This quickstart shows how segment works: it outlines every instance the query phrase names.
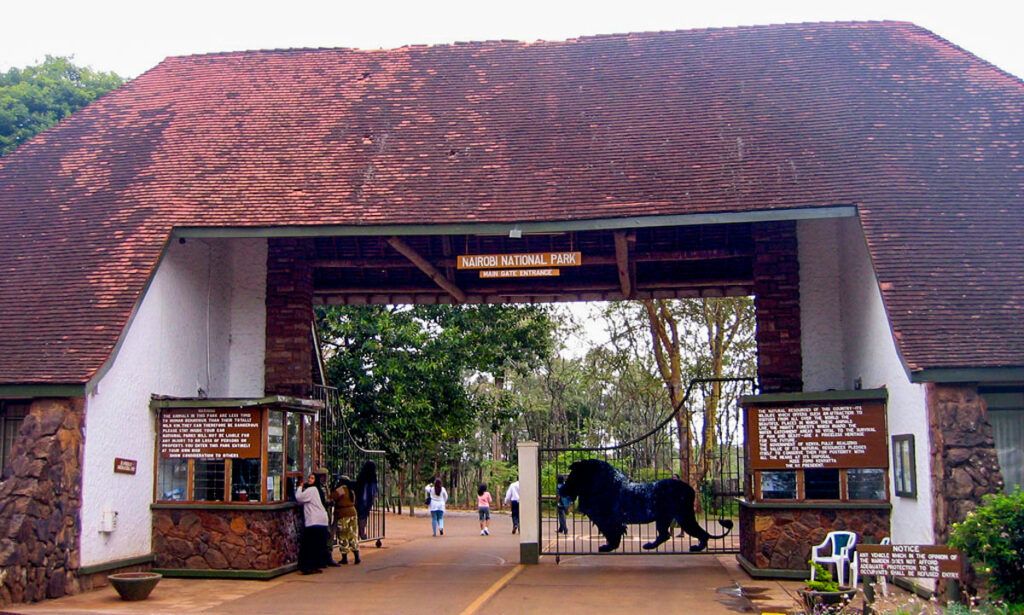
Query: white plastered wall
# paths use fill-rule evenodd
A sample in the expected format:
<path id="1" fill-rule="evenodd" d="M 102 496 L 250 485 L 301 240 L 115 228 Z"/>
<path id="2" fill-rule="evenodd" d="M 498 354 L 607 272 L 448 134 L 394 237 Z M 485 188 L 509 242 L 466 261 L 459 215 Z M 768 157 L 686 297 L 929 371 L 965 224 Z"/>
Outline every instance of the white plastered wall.
<path id="1" fill-rule="evenodd" d="M 81 548 L 81 565 L 87 566 L 147 555 L 151 552 L 151 504 L 153 500 L 155 449 L 155 415 L 149 406 L 152 394 L 193 398 L 203 393 L 211 397 L 262 397 L 265 320 L 266 241 L 251 239 L 218 240 L 189 239 L 186 243 L 171 242 L 125 334 L 109 368 L 86 399 Z M 135 475 L 113 473 L 115 457 L 137 460 Z M 100 532 L 103 510 L 117 511 L 117 526 L 113 532 Z"/>
<path id="2" fill-rule="evenodd" d="M 932 507 L 932 481 L 930 471 L 927 409 L 924 386 L 910 382 L 897 351 L 862 231 L 856 218 L 801 221 L 797 227 L 800 254 L 802 351 L 805 390 L 853 389 L 858 382 L 863 389 L 885 388 L 888 392 L 887 419 L 889 435 L 914 434 L 916 447 L 917 499 L 897 497 L 894 492 L 891 466 L 889 479 L 892 508 L 891 526 L 893 542 L 908 544 L 930 544 L 934 542 Z"/>

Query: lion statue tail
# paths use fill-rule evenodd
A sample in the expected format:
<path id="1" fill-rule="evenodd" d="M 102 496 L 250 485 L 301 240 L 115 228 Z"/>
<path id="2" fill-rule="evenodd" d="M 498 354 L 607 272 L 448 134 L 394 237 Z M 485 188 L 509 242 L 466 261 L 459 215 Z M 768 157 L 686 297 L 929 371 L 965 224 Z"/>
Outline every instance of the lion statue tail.
<path id="1" fill-rule="evenodd" d="M 724 532 L 718 535 L 708 535 L 712 539 L 718 539 L 723 538 L 728 535 L 733 528 L 734 525 L 732 520 L 728 519 L 719 519 L 718 522 L 725 530 Z"/>

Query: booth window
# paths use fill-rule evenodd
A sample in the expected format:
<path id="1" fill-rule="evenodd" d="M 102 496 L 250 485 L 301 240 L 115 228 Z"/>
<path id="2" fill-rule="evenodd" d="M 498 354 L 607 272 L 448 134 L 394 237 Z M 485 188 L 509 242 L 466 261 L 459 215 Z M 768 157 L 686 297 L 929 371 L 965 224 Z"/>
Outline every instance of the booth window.
<path id="1" fill-rule="evenodd" d="M 284 454 L 285 438 L 284 430 L 285 420 L 285 412 L 270 410 L 268 420 L 268 440 L 266 498 L 269 501 L 278 501 L 284 499 L 284 466 L 285 458 Z"/>
<path id="2" fill-rule="evenodd" d="M 839 470 L 834 468 L 822 468 L 820 469 L 807 469 L 803 470 L 804 476 L 805 492 L 804 499 L 813 500 L 840 500 L 840 479 Z"/>
<path id="3" fill-rule="evenodd" d="M 886 501 L 886 468 L 807 468 L 795 470 L 785 470 L 759 471 L 755 473 L 760 489 L 757 497 L 762 500 L 850 501 Z"/>
<path id="4" fill-rule="evenodd" d="M 158 499 L 168 501 L 185 501 L 188 490 L 189 459 L 181 459 L 171 458 L 169 459 L 160 459 L 158 470 Z"/>
<path id="5" fill-rule="evenodd" d="M 157 501 L 184 502 L 274 502 L 288 499 L 305 469 L 313 466 L 313 442 L 316 426 L 316 416 L 308 411 L 292 411 L 289 406 L 230 406 L 215 400 L 175 400 L 160 408 L 160 457 L 157 465 L 156 496 Z M 195 402 L 196 406 L 188 406 L 187 402 Z M 209 406 L 198 407 L 205 401 Z"/>
<path id="6" fill-rule="evenodd" d="M 917 494 L 916 477 L 916 467 L 914 437 L 911 433 L 906 435 L 897 435 L 892 437 L 893 471 L 895 494 L 900 497 L 916 498 Z"/>
<path id="7" fill-rule="evenodd" d="M 192 461 L 194 466 L 193 472 L 194 480 L 193 496 L 191 500 L 200 502 L 217 501 L 223 501 L 224 495 L 225 460 L 207 459 L 197 459 Z"/>
<path id="8" fill-rule="evenodd" d="M 28 414 L 28 404 L 22 403 L 0 401 L 0 474 L 8 466 L 15 441 L 25 416 Z"/>
<path id="9" fill-rule="evenodd" d="M 848 500 L 854 500 L 878 501 L 886 500 L 886 471 L 881 468 L 854 468 L 846 470 L 848 494 Z"/>
<path id="10" fill-rule="evenodd" d="M 796 471 L 790 470 L 784 470 L 780 471 L 766 471 L 760 472 L 760 479 L 762 498 L 767 499 L 796 500 L 798 496 L 797 485 L 797 476 Z"/>

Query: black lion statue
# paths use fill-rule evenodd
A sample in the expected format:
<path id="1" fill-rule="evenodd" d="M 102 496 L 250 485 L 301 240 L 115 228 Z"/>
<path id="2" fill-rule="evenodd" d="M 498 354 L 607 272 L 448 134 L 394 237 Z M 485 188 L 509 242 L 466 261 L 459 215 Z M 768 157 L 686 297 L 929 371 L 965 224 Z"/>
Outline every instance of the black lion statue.
<path id="1" fill-rule="evenodd" d="M 708 540 L 722 538 L 734 527 L 731 520 L 718 521 L 726 530 L 722 535 L 711 535 L 697 522 L 695 514 L 695 491 L 689 484 L 677 479 L 665 479 L 649 483 L 634 483 L 618 470 L 606 462 L 596 459 L 586 459 L 571 464 L 568 477 L 559 489 L 559 496 L 578 501 L 577 510 L 589 517 L 608 542 L 598 548 L 600 552 L 617 550 L 626 531 L 626 524 L 656 523 L 657 536 L 654 541 L 643 544 L 644 549 L 654 549 L 671 538 L 670 525 L 674 519 L 686 533 L 697 539 L 698 544 L 691 546 L 690 551 L 700 551 L 706 548 Z"/>

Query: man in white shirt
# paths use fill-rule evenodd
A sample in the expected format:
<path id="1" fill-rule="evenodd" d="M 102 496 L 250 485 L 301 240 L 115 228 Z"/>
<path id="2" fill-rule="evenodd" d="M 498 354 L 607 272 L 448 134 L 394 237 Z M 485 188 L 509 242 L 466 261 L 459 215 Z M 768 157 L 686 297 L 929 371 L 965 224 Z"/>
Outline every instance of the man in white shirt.
<path id="1" fill-rule="evenodd" d="M 519 502 L 520 498 L 519 487 L 519 481 L 517 480 L 510 484 L 506 492 L 504 500 L 505 504 L 510 504 L 513 526 L 512 531 L 513 535 L 519 531 Z"/>

